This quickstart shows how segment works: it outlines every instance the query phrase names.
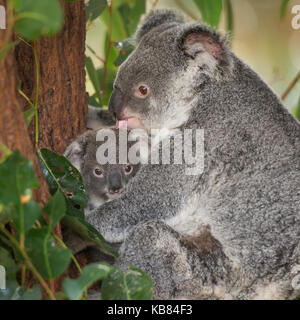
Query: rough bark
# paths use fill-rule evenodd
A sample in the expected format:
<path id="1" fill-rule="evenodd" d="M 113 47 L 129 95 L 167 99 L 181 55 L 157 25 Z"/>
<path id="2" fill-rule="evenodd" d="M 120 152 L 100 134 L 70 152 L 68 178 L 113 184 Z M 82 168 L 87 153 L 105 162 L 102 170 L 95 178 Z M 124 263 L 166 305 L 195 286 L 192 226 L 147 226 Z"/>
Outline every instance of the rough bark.
<path id="1" fill-rule="evenodd" d="M 15 57 L 12 50 L 0 63 L 0 142 L 11 150 L 18 150 L 26 157 L 33 162 L 36 173 L 40 181 L 40 188 L 35 193 L 35 199 L 40 202 L 45 203 L 49 198 L 48 188 L 42 172 L 40 168 L 38 160 L 35 154 L 34 149 L 29 137 L 22 111 L 22 107 L 19 100 L 19 94 L 17 91 L 17 77 Z M 0 31 L 0 49 L 4 46 L 6 36 L 9 29 Z M 5 5 L 5 0 L 0 0 L 0 5 Z"/>
<path id="2" fill-rule="evenodd" d="M 85 19 L 84 0 L 73 2 L 62 2 L 65 15 L 62 31 L 56 37 L 42 38 L 36 42 L 37 55 L 39 60 L 40 82 L 38 114 L 39 118 L 39 147 L 45 147 L 53 150 L 59 153 L 63 152 L 67 144 L 86 129 L 87 99 L 85 88 Z M 35 97 L 35 66 L 32 48 L 21 42 L 16 49 L 16 57 L 19 77 L 21 81 L 23 91 L 34 101 Z M 34 142 L 35 128 L 34 121 L 30 126 L 30 134 L 32 142 Z M 28 105 L 24 100 L 23 108 L 28 110 Z"/>

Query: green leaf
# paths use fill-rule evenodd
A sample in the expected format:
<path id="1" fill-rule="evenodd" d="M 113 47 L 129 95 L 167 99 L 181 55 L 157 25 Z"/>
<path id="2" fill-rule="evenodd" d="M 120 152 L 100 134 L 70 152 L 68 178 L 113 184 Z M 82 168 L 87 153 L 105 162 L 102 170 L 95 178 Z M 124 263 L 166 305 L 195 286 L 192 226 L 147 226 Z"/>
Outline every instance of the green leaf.
<path id="1" fill-rule="evenodd" d="M 4 225 L 15 218 L 16 214 L 16 209 L 13 204 L 11 204 L 4 206 L 0 203 L 0 223 L 4 224 Z"/>
<path id="2" fill-rule="evenodd" d="M 96 96 L 89 96 L 88 101 L 88 105 L 94 106 L 95 107 L 99 107 L 100 109 L 101 105 L 95 97 Z"/>
<path id="3" fill-rule="evenodd" d="M 300 95 L 299 98 L 297 106 L 295 108 L 294 112 L 293 112 L 296 118 L 296 119 L 300 121 Z"/>
<path id="4" fill-rule="evenodd" d="M 102 299 L 107 300 L 148 300 L 152 299 L 153 293 L 153 283 L 151 278 L 143 271 L 137 268 L 132 266 L 128 266 L 128 270 L 124 271 L 118 268 L 112 271 L 108 276 L 102 283 L 101 291 Z"/>
<path id="5" fill-rule="evenodd" d="M 109 102 L 110 97 L 113 90 L 114 79 L 115 79 L 117 71 L 115 69 L 109 68 L 108 67 L 106 77 L 104 95 L 102 100 L 103 104 L 103 105 L 107 106 Z M 104 79 L 104 69 L 102 68 L 98 69 L 97 70 L 97 74 L 99 78 L 103 83 Z"/>
<path id="6" fill-rule="evenodd" d="M 86 6 L 86 20 L 88 20 L 92 21 L 101 15 L 101 14 L 106 7 L 107 5 L 107 0 L 89 0 L 89 1 Z"/>
<path id="7" fill-rule="evenodd" d="M 72 254 L 70 250 L 61 248 L 56 245 L 49 231 L 48 227 L 44 228 L 38 229 L 33 229 L 29 231 L 26 237 L 25 245 L 27 252 L 33 263 L 44 279 L 53 279 L 61 274 L 65 271 L 69 264 L 71 259 Z"/>
<path id="8" fill-rule="evenodd" d="M 232 36 L 233 32 L 234 26 L 234 21 L 233 10 L 231 0 L 224 0 L 224 4 L 226 17 L 226 29 Z"/>
<path id="9" fill-rule="evenodd" d="M 112 68 L 116 70 L 116 66 L 115 68 L 114 62 L 117 58 L 119 54 L 118 50 L 117 49 L 113 44 L 110 48 L 110 52 L 107 61 L 107 66 L 108 68 Z M 106 34 L 105 41 L 105 52 L 107 55 L 108 49 L 109 39 L 108 34 Z M 112 43 L 115 44 L 115 42 Z"/>
<path id="10" fill-rule="evenodd" d="M 21 233 L 25 233 L 28 232 L 35 222 L 39 217 L 41 213 L 40 204 L 39 204 L 32 200 L 21 205 L 19 214 L 15 214 L 13 220 L 12 219 L 13 224 L 17 230 Z"/>
<path id="11" fill-rule="evenodd" d="M 112 41 L 119 41 L 124 39 L 130 36 L 126 33 L 126 29 L 121 15 L 119 11 L 114 7 L 114 9 L 112 13 Z M 110 28 L 110 15 L 108 7 L 102 12 L 101 19 L 103 21 L 108 31 Z"/>
<path id="12" fill-rule="evenodd" d="M 33 168 L 32 163 L 21 155 L 18 150 L 8 156 L 5 161 L 0 164 L 0 222 L 5 223 L 12 220 L 15 227 L 20 233 L 24 234 L 33 224 L 35 220 L 40 214 L 40 206 L 32 200 L 32 189 L 38 187 L 38 183 Z"/>
<path id="13" fill-rule="evenodd" d="M 38 154 L 42 169 L 49 187 L 51 195 L 54 195 L 58 189 L 64 194 L 66 202 L 67 208 L 67 214 L 83 218 L 86 199 L 85 189 L 83 183 L 82 178 L 78 170 L 63 156 L 58 154 L 53 151 L 44 148 L 39 151 Z"/>
<path id="14" fill-rule="evenodd" d="M 65 199 L 60 190 L 57 190 L 53 197 L 50 200 L 46 205 L 44 209 L 46 213 L 49 218 L 49 230 L 51 231 L 56 224 L 62 219 L 66 212 L 66 204 Z"/>
<path id="15" fill-rule="evenodd" d="M 27 128 L 30 124 L 33 118 L 35 113 L 35 110 L 34 106 L 29 109 L 23 112 L 25 122 L 27 126 Z"/>
<path id="16" fill-rule="evenodd" d="M 16 206 L 20 205 L 21 200 L 21 196 L 30 196 L 31 193 L 31 189 L 37 188 L 39 184 L 34 172 L 33 166 L 31 162 L 21 155 L 19 151 L 15 151 L 4 162 L 0 164 L 0 202 L 4 205 L 14 204 Z"/>
<path id="17" fill-rule="evenodd" d="M 119 50 L 119 54 L 118 58 L 114 61 L 115 66 L 120 66 L 127 58 L 132 52 L 135 48 L 135 46 L 132 42 L 130 38 L 128 38 L 121 42 L 117 43 L 117 46 Z"/>
<path id="18" fill-rule="evenodd" d="M 8 280 L 16 280 L 16 274 L 19 269 L 15 262 L 8 251 L 5 249 L 1 247 L 0 248 L 0 265 L 1 265 L 5 268 L 6 278 Z"/>
<path id="19" fill-rule="evenodd" d="M 126 29 L 126 31 L 129 36 L 134 34 L 135 32 L 141 17 L 141 15 L 145 13 L 146 9 L 146 1 L 144 0 L 130 0 L 132 1 L 128 1 L 121 5 L 118 9 L 123 20 L 124 25 Z"/>
<path id="20" fill-rule="evenodd" d="M 96 96 L 101 105 L 102 105 L 101 102 L 102 98 L 101 97 L 101 82 L 99 78 L 98 73 L 95 67 L 91 58 L 90 57 L 86 57 L 85 63 L 88 74 L 91 81 L 95 90 Z"/>
<path id="21" fill-rule="evenodd" d="M 216 28 L 218 27 L 222 10 L 222 0 L 194 0 L 195 3 L 199 9 L 201 13 L 203 21 L 213 27 Z"/>
<path id="22" fill-rule="evenodd" d="M 0 290 L 0 300 L 41 300 L 42 298 L 40 287 L 37 285 L 33 285 L 35 286 L 31 289 L 19 286 L 17 282 L 15 281 L 9 281 L 8 280 L 7 285 L 5 290 Z"/>
<path id="23" fill-rule="evenodd" d="M 5 146 L 6 145 L 0 143 L 0 150 L 2 153 L 2 157 L 0 159 L 0 164 L 6 161 L 6 160 L 12 153 L 12 151 Z"/>
<path id="24" fill-rule="evenodd" d="M 70 279 L 66 279 L 63 284 L 63 289 L 65 293 L 69 298 L 71 300 L 80 300 L 82 296 L 84 291 L 91 285 L 97 281 L 106 278 L 110 272 L 115 268 L 104 263 L 93 263 L 88 265 L 83 269 L 81 274 L 78 278 L 74 280 Z"/>
<path id="25" fill-rule="evenodd" d="M 289 0 L 283 0 L 281 1 L 280 12 L 280 19 L 282 20 L 284 17 L 285 16 L 288 4 L 291 1 Z"/>
<path id="26" fill-rule="evenodd" d="M 13 2 L 14 8 L 17 14 L 17 19 L 15 25 L 16 30 L 18 34 L 25 38 L 29 40 L 34 40 L 42 36 L 49 36 L 54 34 L 58 32 L 62 25 L 63 19 L 63 15 L 61 7 L 58 0 L 44 0 L 40 1 L 32 0 L 10 0 Z"/>
<path id="27" fill-rule="evenodd" d="M 17 41 L 7 43 L 4 47 L 0 49 L 0 61 L 4 59 L 11 49 L 13 49 L 19 42 L 19 40 L 15 40 Z"/>
<path id="28" fill-rule="evenodd" d="M 88 222 L 81 218 L 75 217 L 69 216 L 71 215 L 67 215 L 63 218 L 62 223 L 66 226 L 86 239 L 91 241 L 95 243 L 103 252 L 114 257 L 118 257 L 118 255 L 117 251 L 112 248 L 105 240 L 101 234 L 91 225 Z"/>

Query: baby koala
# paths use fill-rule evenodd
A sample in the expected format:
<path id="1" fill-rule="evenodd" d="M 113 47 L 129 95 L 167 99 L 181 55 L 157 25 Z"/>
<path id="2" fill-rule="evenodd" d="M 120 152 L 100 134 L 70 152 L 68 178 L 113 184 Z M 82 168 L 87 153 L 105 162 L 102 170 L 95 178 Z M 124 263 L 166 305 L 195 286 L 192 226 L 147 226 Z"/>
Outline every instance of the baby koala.
<path id="1" fill-rule="evenodd" d="M 82 176 L 87 195 L 87 202 L 85 210 L 85 215 L 88 215 L 89 211 L 94 209 L 107 201 L 109 201 L 120 197 L 130 179 L 135 176 L 140 166 L 140 163 L 136 164 L 127 163 L 125 164 L 119 164 L 118 149 L 119 151 L 119 131 L 112 128 L 107 128 L 116 134 L 116 164 L 100 164 L 97 160 L 97 150 L 105 141 L 96 141 L 97 131 L 95 130 L 87 131 L 68 146 L 64 154 L 67 159 L 78 169 Z M 128 149 L 133 144 L 128 141 Z"/>
<path id="2" fill-rule="evenodd" d="M 119 164 L 119 152 L 120 144 L 119 139 L 120 131 L 110 127 L 106 127 L 105 130 L 109 130 L 111 134 L 115 135 L 116 139 L 112 140 L 115 144 L 110 145 L 109 140 L 99 141 L 96 140 L 97 136 L 99 130 L 90 130 L 81 135 L 66 148 L 64 155 L 78 170 L 81 173 L 87 196 L 86 206 L 84 212 L 86 217 L 94 209 L 106 202 L 120 197 L 125 190 L 127 184 L 137 173 L 140 167 L 140 162 L 133 164 L 129 162 L 123 164 Z M 95 244 L 84 239 L 70 230 L 66 229 L 63 233 L 64 240 L 67 245 L 75 254 Z M 97 154 L 98 148 L 103 147 L 105 142 L 105 148 L 116 148 L 116 164 L 100 164 L 97 159 Z M 127 141 L 127 151 L 137 142 Z M 128 158 L 128 153 L 125 157 Z"/>

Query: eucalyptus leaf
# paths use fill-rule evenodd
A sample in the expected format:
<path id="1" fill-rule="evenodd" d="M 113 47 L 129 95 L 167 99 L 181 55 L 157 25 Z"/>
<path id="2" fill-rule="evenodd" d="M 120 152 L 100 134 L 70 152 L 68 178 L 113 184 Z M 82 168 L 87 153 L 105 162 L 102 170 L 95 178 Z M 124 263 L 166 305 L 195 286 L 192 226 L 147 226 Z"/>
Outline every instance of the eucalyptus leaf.
<path id="1" fill-rule="evenodd" d="M 39 184 L 34 172 L 33 166 L 31 162 L 21 155 L 19 151 L 15 151 L 9 157 L 8 156 L 4 162 L 0 163 L 0 204 L 7 205 L 12 204 L 16 206 L 20 205 L 22 196 L 31 198 L 31 189 L 38 188 Z"/>
<path id="2" fill-rule="evenodd" d="M 0 300 L 41 300 L 42 298 L 41 291 L 38 285 L 34 285 L 34 287 L 30 289 L 31 288 L 20 287 L 16 281 L 9 281 L 8 280 L 7 285 L 5 290 L 0 290 Z"/>
<path id="3" fill-rule="evenodd" d="M 222 9 L 222 0 L 194 0 L 195 3 L 199 9 L 201 13 L 202 18 L 204 22 L 215 28 L 218 27 L 220 20 Z"/>
<path id="4" fill-rule="evenodd" d="M 30 258 L 34 265 L 41 274 L 43 278 L 48 279 L 54 279 L 65 271 L 69 264 L 71 259 L 72 254 L 70 250 L 61 248 L 56 245 L 47 227 L 39 229 L 32 229 L 27 233 L 25 244 L 27 252 Z"/>
<path id="5" fill-rule="evenodd" d="M 27 128 L 30 124 L 33 118 L 35 113 L 35 110 L 34 106 L 29 109 L 23 112 L 25 122 L 27 126 Z"/>
<path id="6" fill-rule="evenodd" d="M 116 74 L 117 72 L 115 68 L 107 68 L 107 70 L 105 82 L 105 87 L 103 99 L 102 98 L 103 105 L 107 106 L 109 102 L 110 97 L 113 90 L 114 78 L 115 80 Z M 103 83 L 104 79 L 104 70 L 103 68 L 99 68 L 98 70 L 97 68 L 97 75 L 101 82 Z"/>
<path id="7" fill-rule="evenodd" d="M 85 290 L 91 285 L 97 281 L 106 278 L 110 272 L 115 268 L 104 263 L 91 263 L 83 269 L 81 274 L 78 278 L 74 280 L 70 279 L 66 279 L 63 284 L 63 289 L 65 293 L 69 298 L 71 300 L 80 300 Z"/>
<path id="8" fill-rule="evenodd" d="M 18 214 L 15 214 L 13 220 L 12 219 L 13 224 L 17 231 L 21 233 L 25 232 L 24 233 L 28 232 L 35 222 L 39 217 L 41 213 L 41 209 L 39 204 L 32 200 L 29 201 L 21 204 L 20 208 L 19 206 Z"/>
<path id="9" fill-rule="evenodd" d="M 58 32 L 62 26 L 63 18 L 63 14 L 62 9 L 58 0 L 44 0 L 40 1 L 32 0 L 10 0 L 13 2 L 14 8 L 17 14 L 17 18 L 15 24 L 15 28 L 18 34 L 25 38 L 29 40 L 34 40 L 42 36 L 49 36 L 54 34 Z"/>
<path id="10" fill-rule="evenodd" d="M 5 45 L 5 46 L 0 49 L 0 61 L 4 59 L 11 49 L 13 49 L 19 42 L 19 40 L 15 40 L 17 41 L 10 42 Z"/>
<path id="11" fill-rule="evenodd" d="M 44 209 L 49 219 L 49 230 L 51 231 L 56 224 L 61 220 L 66 213 L 66 204 L 65 199 L 60 190 L 57 190 L 48 203 L 46 204 Z"/>
<path id="12" fill-rule="evenodd" d="M 127 34 L 124 22 L 120 13 L 118 10 L 113 10 L 112 13 L 112 41 L 119 41 L 124 39 L 128 37 L 129 35 Z M 101 19 L 104 23 L 108 31 L 110 28 L 110 15 L 108 7 L 107 6 L 101 15 Z"/>
<path id="13" fill-rule="evenodd" d="M 288 4 L 291 1 L 289 0 L 283 0 L 281 1 L 280 12 L 280 17 L 282 20 L 285 16 Z"/>
<path id="14" fill-rule="evenodd" d="M 295 113 L 294 113 L 296 118 L 300 121 L 300 95 L 299 98 L 297 105 L 295 109 Z"/>
<path id="15" fill-rule="evenodd" d="M 75 216 L 83 218 L 86 199 L 85 189 L 83 183 L 82 178 L 79 172 L 65 157 L 54 152 L 48 149 L 42 148 L 38 154 L 38 155 L 42 169 L 47 181 L 51 194 L 54 195 L 58 189 L 64 194 L 66 202 L 67 208 L 67 214 L 75 215 Z"/>
<path id="16" fill-rule="evenodd" d="M 0 202 L 0 223 L 2 223 L 4 225 L 15 218 L 16 214 L 16 209 L 12 204 L 5 206 L 3 206 Z"/>
<path id="17" fill-rule="evenodd" d="M 92 20 L 94 20 L 101 15 L 101 14 L 106 7 L 107 5 L 107 0 L 89 0 L 89 1 L 86 6 L 86 20 L 94 21 Z"/>
<path id="18" fill-rule="evenodd" d="M 90 79 L 92 83 L 97 97 L 100 104 L 100 106 L 102 106 L 101 99 L 102 101 L 101 94 L 101 82 L 99 78 L 98 73 L 95 67 L 91 58 L 86 56 L 85 63 L 89 78 Z"/>
<path id="19" fill-rule="evenodd" d="M 224 0 L 224 4 L 226 16 L 226 28 L 227 30 L 231 35 L 232 36 L 234 28 L 234 18 L 232 5 L 231 0 Z"/>
<path id="20" fill-rule="evenodd" d="M 88 101 L 88 105 L 95 107 L 99 107 L 100 109 L 101 105 L 98 100 L 97 100 L 95 96 L 89 96 Z"/>
<path id="21" fill-rule="evenodd" d="M 7 250 L 1 247 L 0 248 L 0 265 L 2 265 L 5 269 L 6 279 L 9 280 L 16 280 L 16 274 L 19 269 L 11 255 Z"/>
<path id="22" fill-rule="evenodd" d="M 152 299 L 153 295 L 153 283 L 151 278 L 143 271 L 133 266 L 128 266 L 128 270 L 124 271 L 118 268 L 112 271 L 108 276 L 102 283 L 101 292 L 102 299 L 107 300 L 148 300 Z"/>
<path id="23" fill-rule="evenodd" d="M 63 218 L 62 222 L 63 224 L 75 232 L 79 234 L 84 238 L 93 242 L 105 253 L 114 257 L 117 257 L 118 255 L 117 251 L 112 248 L 105 240 L 101 234 L 91 225 L 88 222 L 81 218 L 75 217 L 69 216 L 71 215 L 67 215 Z"/>
<path id="24" fill-rule="evenodd" d="M 119 50 L 119 54 L 118 58 L 114 61 L 114 63 L 116 66 L 120 66 L 127 58 L 132 52 L 135 48 L 135 46 L 132 40 L 133 39 L 127 38 L 129 39 L 126 39 L 121 42 L 117 43 L 117 47 Z"/>
<path id="25" fill-rule="evenodd" d="M 125 2 L 118 8 L 118 10 L 123 20 L 124 25 L 126 29 L 126 31 L 129 36 L 133 35 L 136 30 L 142 14 L 146 13 L 146 1 L 144 0 L 133 0 Z"/>

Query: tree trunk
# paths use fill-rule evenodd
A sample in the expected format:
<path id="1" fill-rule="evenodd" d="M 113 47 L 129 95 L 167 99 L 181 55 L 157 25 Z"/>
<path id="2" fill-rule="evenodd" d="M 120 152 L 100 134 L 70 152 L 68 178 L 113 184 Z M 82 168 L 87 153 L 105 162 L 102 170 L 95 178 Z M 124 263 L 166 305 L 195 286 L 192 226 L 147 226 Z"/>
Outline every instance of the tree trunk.
<path id="1" fill-rule="evenodd" d="M 45 147 L 54 150 L 55 152 L 62 153 L 70 142 L 77 136 L 85 131 L 86 127 L 87 105 L 88 101 L 85 89 L 85 40 L 86 30 L 84 0 L 72 2 L 62 2 L 65 16 L 62 30 L 57 36 L 39 39 L 35 44 L 39 63 L 39 72 L 40 76 L 38 113 L 39 123 L 39 148 Z M 21 81 L 21 87 L 27 96 L 33 101 L 35 100 L 36 76 L 35 63 L 32 48 L 22 42 L 16 47 L 16 57 L 19 77 Z M 32 142 L 34 143 L 35 139 L 35 124 L 33 120 L 29 129 Z M 24 99 L 23 110 L 28 109 L 28 105 Z"/>
<path id="2" fill-rule="evenodd" d="M 18 150 L 27 158 L 32 161 L 37 175 L 40 181 L 40 188 L 35 191 L 34 196 L 37 201 L 45 203 L 49 198 L 48 188 L 42 172 L 39 165 L 39 162 L 35 154 L 33 145 L 30 140 L 24 119 L 17 89 L 17 75 L 15 58 L 12 50 L 0 63 L 0 143 L 4 144 L 6 147 L 12 150 Z M 0 48 L 3 48 L 6 38 L 6 37 L 11 38 L 9 31 L 10 29 L 8 25 L 6 30 L 1 30 L 0 35 Z M 6 6 L 5 0 L 0 0 L 0 5 Z"/>

